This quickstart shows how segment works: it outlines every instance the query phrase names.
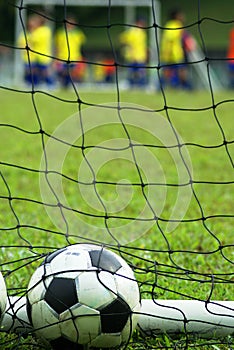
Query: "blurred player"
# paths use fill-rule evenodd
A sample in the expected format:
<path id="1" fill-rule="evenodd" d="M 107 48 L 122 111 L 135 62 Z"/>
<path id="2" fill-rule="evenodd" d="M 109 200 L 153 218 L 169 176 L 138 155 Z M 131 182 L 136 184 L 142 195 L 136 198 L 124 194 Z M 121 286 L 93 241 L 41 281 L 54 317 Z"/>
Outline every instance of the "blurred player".
<path id="1" fill-rule="evenodd" d="M 49 89 L 53 86 L 53 82 L 51 69 L 52 57 L 51 59 L 52 51 L 52 36 L 51 29 L 46 25 L 46 21 L 44 17 L 37 14 L 30 15 L 28 19 L 26 34 L 22 33 L 19 38 L 19 42 L 20 46 L 26 47 L 28 44 L 29 50 L 24 50 L 22 57 L 25 67 L 25 79 L 26 83 L 36 85 L 45 83 Z"/>
<path id="2" fill-rule="evenodd" d="M 94 81 L 97 83 L 113 83 L 115 78 L 115 69 L 114 60 L 110 57 L 108 56 L 105 58 L 98 57 L 97 60 L 97 64 L 93 66 L 93 73 Z"/>
<path id="3" fill-rule="evenodd" d="M 36 54 L 30 51 L 34 49 L 34 47 L 32 35 L 34 30 L 36 29 L 38 25 L 37 20 L 38 20 L 38 16 L 32 15 L 28 17 L 26 31 L 21 33 L 18 39 L 18 44 L 22 49 L 24 48 L 25 49 L 21 51 L 21 55 L 24 66 L 24 79 L 26 84 L 30 86 L 33 84 L 36 85 L 38 84 L 38 76 L 36 66 Z M 26 44 L 29 49 L 28 51 L 26 48 Z"/>
<path id="4" fill-rule="evenodd" d="M 142 87 L 146 85 L 146 70 L 145 66 L 147 62 L 147 36 L 146 31 L 147 30 L 143 29 L 145 22 L 141 17 L 136 22 L 136 26 L 132 27 L 121 33 L 119 39 L 121 44 L 123 48 L 123 54 L 125 61 L 128 65 L 129 69 L 129 74 L 128 79 L 130 86 Z"/>
<path id="5" fill-rule="evenodd" d="M 229 37 L 229 43 L 227 56 L 228 60 L 229 77 L 230 79 L 230 88 L 233 89 L 234 89 L 234 28 L 230 30 Z"/>
<path id="6" fill-rule="evenodd" d="M 104 68 L 105 78 L 105 82 L 108 83 L 113 83 L 115 78 L 116 69 L 114 65 L 115 62 L 114 61 L 112 58 L 107 58 L 103 60 Z"/>
<path id="7" fill-rule="evenodd" d="M 36 62 L 38 74 L 38 79 L 39 83 L 43 83 L 47 85 L 48 88 L 52 88 L 54 85 L 54 81 L 52 75 L 52 32 L 50 28 L 46 23 L 45 17 L 38 15 L 38 23 L 39 21 L 37 28 L 33 32 L 32 37 L 33 35 L 33 40 L 34 50 L 39 53 L 36 56 Z"/>
<path id="8" fill-rule="evenodd" d="M 84 33 L 77 27 L 77 22 L 73 16 L 68 16 L 66 23 L 66 27 L 59 28 L 56 33 L 55 38 L 56 58 L 58 59 L 57 66 L 57 72 L 60 82 L 63 87 L 67 87 L 72 81 L 83 81 L 84 79 L 86 67 L 85 63 L 81 61 L 83 61 L 81 50 L 86 40 Z"/>
<path id="9" fill-rule="evenodd" d="M 193 42 L 190 34 L 183 29 L 184 21 L 184 14 L 179 10 L 175 10 L 171 12 L 170 17 L 168 21 L 165 25 L 165 29 L 163 31 L 161 42 L 160 53 L 160 57 L 162 65 L 167 65 L 167 67 L 163 68 L 163 75 L 162 79 L 163 83 L 168 84 L 173 87 L 180 87 L 188 89 L 192 88 L 188 76 L 188 70 L 186 64 L 187 59 L 186 54 L 187 50 L 192 49 L 191 43 Z"/>

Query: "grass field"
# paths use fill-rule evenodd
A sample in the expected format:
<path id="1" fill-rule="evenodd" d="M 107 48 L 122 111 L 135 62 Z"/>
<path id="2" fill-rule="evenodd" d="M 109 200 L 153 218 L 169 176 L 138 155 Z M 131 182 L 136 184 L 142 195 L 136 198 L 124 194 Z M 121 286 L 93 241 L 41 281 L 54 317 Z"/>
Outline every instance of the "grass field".
<path id="1" fill-rule="evenodd" d="M 232 91 L 210 93 L 205 91 L 165 91 L 165 98 L 160 92 L 122 91 L 118 97 L 117 91 L 79 91 L 78 95 L 72 91 L 57 91 L 50 94 L 9 91 L 2 89 L 0 93 L 1 116 L 0 121 L 1 158 L 0 197 L 1 268 L 11 295 L 24 293 L 31 275 L 46 253 L 70 243 L 92 241 L 110 244 L 114 250 L 119 249 L 125 259 L 134 267 L 143 298 L 182 299 L 192 299 L 233 300 L 233 192 L 234 126 L 232 113 L 234 100 Z M 77 112 L 77 137 L 74 142 L 75 147 L 63 143 L 65 156 L 59 170 L 60 155 L 55 146 L 52 160 L 45 146 L 58 126 L 62 126 L 64 141 L 68 141 L 75 128 L 66 130 L 65 120 Z M 144 341 L 135 333 L 130 349 L 183 348 L 185 344 L 175 342 L 165 336 L 155 340 Z M 1 339 L 1 349 L 33 349 L 37 346 L 29 345 L 34 340 L 20 339 L 3 335 Z M 42 186 L 48 186 L 47 182 L 39 184 L 40 175 L 45 180 L 45 162 L 40 165 L 45 153 L 47 157 L 48 180 L 55 185 L 62 177 L 65 204 L 56 186 L 42 198 Z M 111 115 L 115 122 L 108 121 L 109 110 L 95 106 L 118 102 L 138 109 L 121 111 L 121 123 L 115 108 Z M 168 220 L 177 220 L 179 212 L 173 213 L 180 189 L 182 191 L 178 210 L 183 207 L 187 195 L 191 196 L 178 225 L 172 230 L 167 229 Z M 202 346 L 206 349 L 227 349 L 229 345 L 213 343 Z M 161 118 L 166 121 L 166 127 L 170 128 L 170 138 L 162 136 L 166 130 L 159 130 Z M 90 129 L 85 125 L 100 117 L 107 122 Z M 108 232 L 117 232 L 121 224 L 121 234 L 111 239 Z M 151 123 L 152 133 L 144 125 L 148 125 L 148 120 L 156 122 Z M 182 181 L 177 170 L 182 169 L 183 176 Z M 153 223 L 145 229 L 145 220 Z M 199 343 L 191 344 L 191 348 L 199 348 Z M 61 146 L 61 142 L 54 140 L 53 145 Z M 128 112 L 131 116 L 132 124 L 128 124 Z M 158 220 L 152 220 L 159 209 Z M 64 205 L 61 216 L 61 206 L 57 205 L 58 201 Z M 84 197 L 91 187 L 90 197 Z M 188 171 L 189 157 L 192 165 Z M 129 148 L 129 140 L 135 145 Z M 93 228 L 89 233 L 87 227 Z"/>

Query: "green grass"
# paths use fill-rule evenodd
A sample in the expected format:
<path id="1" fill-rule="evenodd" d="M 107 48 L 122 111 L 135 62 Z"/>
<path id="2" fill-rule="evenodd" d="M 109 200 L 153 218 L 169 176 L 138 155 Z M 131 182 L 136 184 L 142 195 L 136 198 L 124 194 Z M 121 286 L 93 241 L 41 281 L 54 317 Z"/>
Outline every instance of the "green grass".
<path id="1" fill-rule="evenodd" d="M 70 219 L 70 211 L 64 208 L 62 213 L 70 220 L 68 232 L 61 216 L 58 228 L 48 215 L 41 196 L 38 171 L 43 153 L 43 144 L 62 122 L 78 111 L 77 95 L 71 91 L 57 91 L 50 95 L 38 92 L 34 94 L 0 90 L 1 115 L 0 120 L 1 160 L 0 197 L 1 258 L 0 263 L 10 294 L 24 293 L 31 274 L 47 252 L 71 243 L 95 240 L 112 245 L 112 249 L 117 249 L 117 240 L 121 243 L 119 249 L 128 262 L 135 267 L 136 277 L 141 285 L 142 298 L 180 299 L 185 298 L 227 300 L 233 300 L 233 197 L 232 192 L 233 170 L 226 148 L 222 146 L 224 133 L 230 158 L 234 156 L 232 111 L 233 107 L 232 92 L 214 93 L 214 110 L 210 93 L 202 91 L 190 93 L 182 91 L 166 91 L 166 102 L 160 92 L 124 91 L 120 94 L 120 102 L 140 105 L 153 111 L 150 118 L 155 118 L 155 125 L 151 124 L 152 130 L 157 130 L 156 110 L 166 119 L 165 104 L 172 124 L 186 145 L 180 149 L 186 160 L 186 148 L 191 158 L 193 189 L 196 196 L 192 196 L 182 221 L 172 232 L 167 230 L 167 222 L 173 213 L 178 191 L 176 187 L 166 187 L 149 185 L 143 189 L 153 207 L 160 210 L 159 221 L 147 229 L 140 220 L 127 227 L 132 221 L 125 218 L 144 217 L 152 219 L 152 211 L 148 208 L 142 215 L 141 210 L 147 204 L 140 186 L 132 186 L 131 193 L 127 192 L 126 181 L 140 183 L 139 173 L 133 161 L 126 133 L 115 112 L 116 123 L 95 128 L 86 132 L 83 136 L 79 134 L 80 127 L 78 115 L 76 147 L 65 146 L 67 154 L 62 165 L 63 184 L 67 205 L 79 211 Z M 127 131 L 134 143 L 149 145 L 146 149 L 157 161 L 154 169 L 143 152 L 143 160 L 138 146 L 133 147 L 137 160 L 142 167 L 140 171 L 143 183 L 154 182 L 178 183 L 178 170 L 172 158 L 171 149 L 158 148 L 164 144 L 148 130 L 127 124 Z M 80 96 L 84 128 L 88 119 L 85 109 L 92 105 L 117 102 L 117 91 L 99 92 L 80 90 Z M 92 161 L 92 166 L 103 156 L 103 165 L 96 168 L 97 192 L 102 201 L 98 200 L 93 188 L 93 197 L 83 197 L 90 185 L 79 185 L 71 179 L 77 179 L 79 169 L 86 169 L 79 179 L 85 182 L 94 180 L 80 149 L 83 141 L 85 146 L 84 153 L 86 158 Z M 140 335 L 135 334 L 129 349 L 169 348 L 175 346 L 176 342 L 166 337 L 143 341 Z M 105 204 L 108 214 L 114 213 L 126 219 L 108 218 L 107 224 L 110 231 L 115 232 L 116 225 L 122 224 L 122 232 L 113 242 L 108 235 L 98 234 L 105 229 L 105 211 L 101 203 Z M 100 149 L 93 150 L 93 145 L 110 146 L 109 141 L 115 139 L 123 139 L 114 146 L 126 146 L 125 150 L 113 151 L 107 162 L 108 152 Z M 133 112 L 133 119 L 147 122 L 148 114 L 141 111 L 122 112 L 123 121 Z M 20 339 L 2 336 L 2 349 L 14 348 Z M 110 112 L 98 107 L 89 110 L 93 119 L 104 114 Z M 90 232 L 78 224 L 79 220 L 98 228 L 90 237 Z M 22 339 L 22 349 L 34 348 L 27 344 L 33 340 Z M 46 199 L 56 206 L 57 200 L 51 193 Z M 121 202 L 117 189 L 126 198 L 130 198 L 128 203 Z M 55 206 L 50 215 L 58 217 L 60 209 Z M 176 145 L 176 138 L 172 137 L 168 146 Z M 53 180 L 60 175 L 49 174 L 48 179 Z M 183 349 L 183 339 L 176 346 Z M 198 348 L 205 342 L 201 340 L 194 348 Z M 122 180 L 118 187 L 111 184 Z M 204 349 L 215 348 L 209 343 Z M 224 349 L 225 345 L 215 345 L 220 349 Z M 206 220 L 202 220 L 201 207 Z M 49 171 L 52 163 L 48 158 Z M 183 178 L 189 182 L 188 174 Z M 161 208 L 161 197 L 165 202 Z M 177 147 L 174 155 L 179 156 Z M 40 134 L 41 128 L 47 134 Z M 177 157 L 179 167 L 183 166 Z M 13 200 L 9 201 L 10 194 Z"/>

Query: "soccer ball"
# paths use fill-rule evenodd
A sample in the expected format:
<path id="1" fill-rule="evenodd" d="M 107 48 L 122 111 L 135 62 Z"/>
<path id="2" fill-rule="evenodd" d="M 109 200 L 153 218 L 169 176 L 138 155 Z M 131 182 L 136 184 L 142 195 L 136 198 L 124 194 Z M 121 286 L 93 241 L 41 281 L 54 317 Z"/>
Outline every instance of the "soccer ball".
<path id="1" fill-rule="evenodd" d="M 2 321 L 3 316 L 6 309 L 7 299 L 7 291 L 5 281 L 3 277 L 1 271 L 0 273 L 0 321 Z"/>
<path id="2" fill-rule="evenodd" d="M 49 342 L 53 349 L 77 349 L 118 347 L 128 342 L 137 323 L 137 313 L 140 309 L 140 298 L 139 289 L 132 270 L 126 262 L 116 254 L 100 246 L 87 244 L 76 244 L 59 250 L 47 256 L 43 263 L 34 273 L 29 283 L 27 299 L 27 311 L 36 335 Z"/>
<path id="3" fill-rule="evenodd" d="M 18 297 L 19 296 L 8 296 L 8 298 L 5 312 L 3 316 L 1 328 L 2 331 L 7 332 L 13 332 L 17 334 L 26 334 L 33 331 L 27 315 L 26 306 L 26 297 L 22 296 Z"/>

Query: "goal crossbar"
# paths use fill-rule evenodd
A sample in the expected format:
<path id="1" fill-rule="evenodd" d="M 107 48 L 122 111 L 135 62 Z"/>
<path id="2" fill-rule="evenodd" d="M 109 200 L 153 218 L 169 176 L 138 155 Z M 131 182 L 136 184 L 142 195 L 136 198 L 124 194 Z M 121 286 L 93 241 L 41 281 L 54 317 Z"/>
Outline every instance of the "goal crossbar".
<path id="1" fill-rule="evenodd" d="M 111 6 L 131 6 L 152 7 L 157 2 L 154 0 L 144 0 L 144 2 L 141 0 L 110 0 L 112 1 L 106 0 L 70 0 L 66 2 L 68 6 L 98 6 L 105 7 L 110 5 Z M 43 0 L 45 1 L 37 0 L 24 0 L 24 5 L 41 5 L 48 6 L 54 5 L 63 6 L 65 1 L 61 0 Z M 22 2 L 18 1 L 18 4 Z"/>

